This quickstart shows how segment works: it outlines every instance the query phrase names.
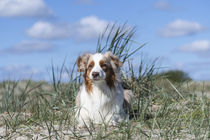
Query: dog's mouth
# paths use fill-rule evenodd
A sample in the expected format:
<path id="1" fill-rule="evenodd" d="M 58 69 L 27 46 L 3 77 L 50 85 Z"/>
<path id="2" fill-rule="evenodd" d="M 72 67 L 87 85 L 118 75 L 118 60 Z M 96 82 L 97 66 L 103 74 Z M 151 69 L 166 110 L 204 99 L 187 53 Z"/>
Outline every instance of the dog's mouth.
<path id="1" fill-rule="evenodd" d="M 95 77 L 97 78 L 93 78 L 92 81 L 101 81 L 105 79 L 101 77 Z"/>

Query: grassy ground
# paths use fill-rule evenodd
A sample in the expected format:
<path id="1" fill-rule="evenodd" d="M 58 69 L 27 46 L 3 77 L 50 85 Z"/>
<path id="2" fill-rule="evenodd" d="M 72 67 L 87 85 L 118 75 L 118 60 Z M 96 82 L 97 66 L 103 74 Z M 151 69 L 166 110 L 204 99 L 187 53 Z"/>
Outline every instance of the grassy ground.
<path id="1" fill-rule="evenodd" d="M 58 70 L 52 66 L 52 82 L 36 82 L 28 80 L 22 81 L 5 81 L 0 84 L 0 139 L 88 139 L 197 139 L 210 139 L 210 125 L 209 118 L 210 100 L 209 96 L 210 92 L 210 83 L 206 82 L 193 82 L 173 84 L 165 78 L 159 77 L 155 74 L 156 68 L 154 64 L 145 64 L 141 61 L 138 69 L 133 68 L 131 61 L 132 55 L 142 47 L 141 45 L 135 49 L 130 48 L 132 45 L 132 38 L 135 30 L 121 28 L 113 28 L 103 43 L 104 38 L 103 34 L 99 39 L 97 51 L 102 52 L 109 50 L 120 57 L 127 67 L 122 70 L 122 77 L 124 87 L 133 91 L 134 95 L 132 106 L 133 110 L 130 115 L 128 120 L 116 126 L 107 126 L 106 124 L 98 125 L 91 125 L 90 127 L 78 128 L 74 116 L 75 110 L 75 97 L 82 79 L 80 75 L 75 73 L 73 67 L 72 70 L 65 69 L 65 65 L 62 65 Z M 62 82 L 62 73 L 69 73 L 69 81 Z"/>

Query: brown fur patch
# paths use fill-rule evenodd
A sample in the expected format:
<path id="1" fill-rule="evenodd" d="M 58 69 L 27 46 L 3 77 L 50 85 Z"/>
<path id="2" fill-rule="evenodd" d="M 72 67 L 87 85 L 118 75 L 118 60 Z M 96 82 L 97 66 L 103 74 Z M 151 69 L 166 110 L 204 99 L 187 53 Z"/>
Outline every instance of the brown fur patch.
<path id="1" fill-rule="evenodd" d="M 107 70 L 107 65 L 104 60 L 100 60 L 99 63 L 100 67 L 104 70 L 105 73 Z"/>
<path id="2" fill-rule="evenodd" d="M 90 54 L 85 53 L 81 56 L 79 56 L 76 62 L 77 66 L 77 71 L 80 72 L 85 72 L 86 67 L 87 69 L 87 64 L 90 56 L 92 55 Z"/>
<path id="3" fill-rule="evenodd" d="M 89 77 L 91 71 L 95 64 L 94 61 L 91 61 L 86 70 L 83 76 L 84 76 L 85 83 L 87 92 L 90 94 L 91 93 L 93 89 L 92 86 L 92 82 Z"/>
<path id="4" fill-rule="evenodd" d="M 112 67 L 111 68 L 111 64 L 107 64 L 104 60 L 100 60 L 99 65 L 100 63 L 101 68 L 103 69 L 106 74 L 106 79 L 105 79 L 107 84 L 109 87 L 110 88 L 114 87 L 114 82 L 116 79 L 115 78 L 115 74 Z"/>
<path id="5" fill-rule="evenodd" d="M 105 55 L 104 53 L 105 57 L 110 58 L 111 58 L 111 59 L 114 63 L 116 66 L 116 67 L 120 68 L 118 67 L 122 67 L 123 63 L 120 61 L 118 57 L 114 55 L 109 51 L 105 53 Z"/>

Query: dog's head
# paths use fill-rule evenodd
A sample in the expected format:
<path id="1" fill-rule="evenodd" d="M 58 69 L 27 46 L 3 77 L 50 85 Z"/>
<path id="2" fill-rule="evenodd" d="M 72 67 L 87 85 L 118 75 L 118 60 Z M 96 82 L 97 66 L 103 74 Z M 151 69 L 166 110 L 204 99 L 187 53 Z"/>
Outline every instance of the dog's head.
<path id="1" fill-rule="evenodd" d="M 84 77 L 86 84 L 88 81 L 92 83 L 92 82 L 96 83 L 102 81 L 106 81 L 110 88 L 116 79 L 116 75 L 119 71 L 119 70 L 122 65 L 122 63 L 117 56 L 113 55 L 111 52 L 107 52 L 104 54 L 99 53 L 93 54 L 83 54 L 83 55 L 78 57 L 77 62 L 78 71 L 84 73 Z"/>

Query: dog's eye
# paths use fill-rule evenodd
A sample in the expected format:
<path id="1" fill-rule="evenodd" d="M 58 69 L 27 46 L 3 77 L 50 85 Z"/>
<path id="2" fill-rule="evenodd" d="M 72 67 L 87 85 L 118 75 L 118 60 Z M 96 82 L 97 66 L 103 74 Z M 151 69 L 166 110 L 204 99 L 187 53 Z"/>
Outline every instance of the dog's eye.
<path id="1" fill-rule="evenodd" d="M 101 65 L 101 66 L 104 70 L 107 66 L 105 63 Z"/>
<path id="2" fill-rule="evenodd" d="M 89 70 L 90 69 L 94 67 L 94 63 L 95 62 L 91 61 L 88 66 Z"/>
<path id="3" fill-rule="evenodd" d="M 92 68 L 94 66 L 91 64 L 87 67 Z"/>

